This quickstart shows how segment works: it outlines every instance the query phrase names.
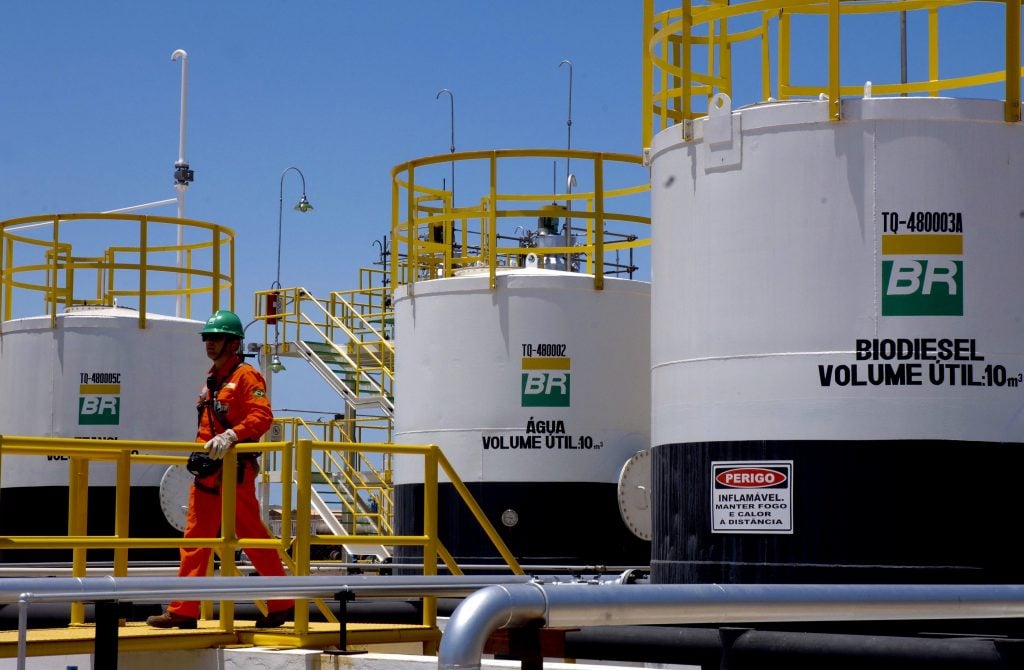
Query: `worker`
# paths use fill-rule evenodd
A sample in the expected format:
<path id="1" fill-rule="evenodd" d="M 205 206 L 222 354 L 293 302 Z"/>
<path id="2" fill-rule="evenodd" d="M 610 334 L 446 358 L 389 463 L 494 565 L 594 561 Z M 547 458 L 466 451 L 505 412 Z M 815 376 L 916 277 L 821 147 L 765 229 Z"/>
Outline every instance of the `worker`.
<path id="1" fill-rule="evenodd" d="M 189 470 L 196 476 L 190 491 L 184 538 L 214 538 L 219 536 L 221 517 L 221 464 L 226 455 L 235 456 L 234 444 L 256 442 L 272 425 L 273 417 L 264 379 L 260 372 L 243 361 L 240 350 L 244 332 L 240 319 L 231 311 L 219 310 L 210 317 L 201 331 L 207 357 L 214 361 L 198 400 L 198 426 L 196 442 L 205 446 L 190 457 Z M 262 520 L 254 483 L 259 472 L 258 453 L 237 455 L 238 469 L 235 527 L 237 537 L 267 539 L 272 537 Z M 146 624 L 154 627 L 196 629 L 199 615 L 199 601 L 174 601 L 162 614 L 149 617 Z M 182 547 L 178 576 L 206 576 L 211 554 L 211 547 Z M 267 548 L 248 548 L 243 549 L 260 575 L 283 576 L 286 571 L 276 550 Z M 260 628 L 279 627 L 293 616 L 294 600 L 268 600 L 268 615 L 258 617 L 255 625 Z"/>

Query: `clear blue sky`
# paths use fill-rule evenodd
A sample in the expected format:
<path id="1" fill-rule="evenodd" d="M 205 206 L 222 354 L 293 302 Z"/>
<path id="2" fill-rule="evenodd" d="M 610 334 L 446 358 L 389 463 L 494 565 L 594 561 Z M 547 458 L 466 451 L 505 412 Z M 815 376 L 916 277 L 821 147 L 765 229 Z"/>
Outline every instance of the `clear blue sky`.
<path id="1" fill-rule="evenodd" d="M 186 156 L 197 177 L 186 195 L 186 216 L 228 226 L 238 233 L 237 311 L 248 321 L 253 291 L 270 287 L 275 272 L 278 194 L 282 171 L 292 165 L 301 168 L 314 212 L 302 215 L 285 208 L 282 284 L 304 286 L 316 295 L 355 287 L 358 269 L 377 257 L 373 242 L 387 233 L 390 221 L 390 168 L 410 159 L 449 152 L 450 138 L 449 100 L 435 97 L 441 87 L 454 91 L 456 150 L 566 146 L 568 73 L 561 60 L 573 61 L 573 148 L 638 154 L 641 150 L 641 2 L 637 0 L 459 0 L 379 2 L 366 0 L 213 0 L 76 2 L 37 0 L 5 3 L 0 30 L 0 92 L 0 219 L 52 212 L 102 211 L 173 197 L 173 164 L 178 156 L 181 67 L 170 55 L 179 48 L 189 53 Z M 999 46 L 981 32 L 967 32 L 943 66 L 960 70 L 960 58 L 987 58 L 1001 68 Z M 890 34 L 888 51 L 869 52 L 886 61 L 884 70 L 892 81 L 899 63 Z M 285 179 L 286 208 L 297 199 L 302 187 L 295 173 Z M 796 67 L 822 67 L 820 57 Z M 172 204 L 152 213 L 174 216 Z"/>
<path id="2" fill-rule="evenodd" d="M 358 268 L 377 258 L 373 242 L 389 232 L 391 202 L 390 169 L 405 160 L 449 152 L 451 122 L 449 98 L 435 98 L 441 87 L 454 92 L 456 150 L 565 146 L 569 82 L 563 59 L 573 60 L 573 148 L 640 153 L 640 3 L 617 0 L 465 0 L 432 2 L 210 0 L 72 2 L 6 2 L 0 29 L 0 91 L 0 219 L 55 212 L 102 211 L 174 197 L 173 165 L 178 156 L 181 66 L 170 58 L 176 48 L 189 52 L 186 157 L 196 176 L 186 195 L 185 216 L 229 226 L 239 235 L 237 305 L 244 322 L 250 317 L 253 290 L 269 288 L 275 273 L 280 174 L 290 165 L 301 168 L 315 212 L 300 214 L 290 209 L 302 191 L 296 173 L 286 175 L 282 285 L 307 287 L 316 296 L 357 286 Z M 174 216 L 177 208 L 169 204 L 150 213 Z"/>

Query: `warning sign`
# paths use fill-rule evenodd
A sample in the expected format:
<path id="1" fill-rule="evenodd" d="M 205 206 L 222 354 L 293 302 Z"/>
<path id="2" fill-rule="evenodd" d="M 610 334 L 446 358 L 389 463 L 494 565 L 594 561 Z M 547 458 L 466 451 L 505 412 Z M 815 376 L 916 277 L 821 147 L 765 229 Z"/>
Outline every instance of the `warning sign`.
<path id="1" fill-rule="evenodd" d="M 712 512 L 712 533 L 763 534 L 792 534 L 792 483 L 793 461 L 742 461 L 738 462 L 712 462 L 711 506 Z"/>

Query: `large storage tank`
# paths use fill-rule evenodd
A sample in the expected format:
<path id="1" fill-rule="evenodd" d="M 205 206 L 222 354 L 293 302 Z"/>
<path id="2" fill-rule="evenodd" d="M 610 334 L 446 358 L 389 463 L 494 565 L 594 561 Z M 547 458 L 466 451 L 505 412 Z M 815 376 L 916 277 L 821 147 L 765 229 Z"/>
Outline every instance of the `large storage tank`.
<path id="1" fill-rule="evenodd" d="M 1024 468 L 1024 294 L 1022 205 L 1019 194 L 1024 174 L 1024 128 L 1006 121 L 1001 101 L 867 97 L 842 101 L 838 119 L 827 100 L 775 102 L 735 110 L 721 94 L 711 103 L 709 116 L 692 122 L 692 138 L 673 126 L 655 136 L 651 149 L 653 250 L 652 307 L 653 580 L 660 582 L 1019 582 L 1019 563 L 1005 545 L 1020 500 L 1004 476 Z"/>
<path id="2" fill-rule="evenodd" d="M 207 269 L 214 252 L 228 254 L 234 237 L 229 229 L 193 220 L 119 214 L 64 214 L 38 216 L 0 222 L 4 250 L 0 282 L 4 287 L 0 337 L 0 434 L 11 436 L 190 442 L 196 435 L 196 400 L 209 364 L 199 334 L 203 322 L 188 317 L 193 308 L 207 316 L 210 308 L 203 294 L 219 294 L 233 285 L 229 275 Z M 19 455 L 4 453 L 0 465 L 0 536 L 67 535 L 69 514 L 69 462 L 65 455 Z M 172 537 L 180 533 L 167 519 L 181 516 L 179 508 L 168 509 L 169 497 L 161 505 L 161 483 L 170 466 L 132 460 L 129 529 L 131 537 Z M 88 535 L 113 535 L 116 463 L 93 458 L 89 461 Z M 3 562 L 67 559 L 70 553 L 13 548 L 0 553 Z M 132 550 L 133 558 L 176 557 L 176 550 Z M 175 258 L 180 234 L 193 253 L 186 264 Z M 91 550 L 89 560 L 104 558 L 110 550 Z"/>
<path id="3" fill-rule="evenodd" d="M 462 270 L 457 277 L 418 282 L 395 290 L 396 395 L 395 442 L 438 445 L 521 564 L 593 565 L 647 565 L 650 543 L 637 538 L 623 522 L 617 503 L 617 481 L 626 459 L 649 446 L 649 283 L 606 277 L 603 290 L 594 290 L 594 276 L 535 268 L 499 269 L 494 289 L 489 287 L 487 271 Z M 495 562 L 499 556 L 449 482 L 440 484 L 439 517 L 441 539 L 460 565 Z M 396 535 L 422 534 L 423 458 L 399 457 L 395 462 Z M 396 563 L 418 554 L 418 550 L 399 550 Z"/>

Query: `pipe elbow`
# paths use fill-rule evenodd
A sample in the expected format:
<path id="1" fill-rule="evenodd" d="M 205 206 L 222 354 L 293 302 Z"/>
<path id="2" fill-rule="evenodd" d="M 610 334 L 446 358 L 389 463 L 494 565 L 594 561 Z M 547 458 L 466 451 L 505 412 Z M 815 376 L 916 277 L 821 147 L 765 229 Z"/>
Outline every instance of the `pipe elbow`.
<path id="1" fill-rule="evenodd" d="M 526 622 L 546 619 L 547 601 L 544 591 L 536 584 L 490 585 L 471 594 L 456 608 L 449 620 L 438 652 L 438 670 L 479 670 L 484 647 L 490 634 L 503 627 L 522 625 Z"/>

